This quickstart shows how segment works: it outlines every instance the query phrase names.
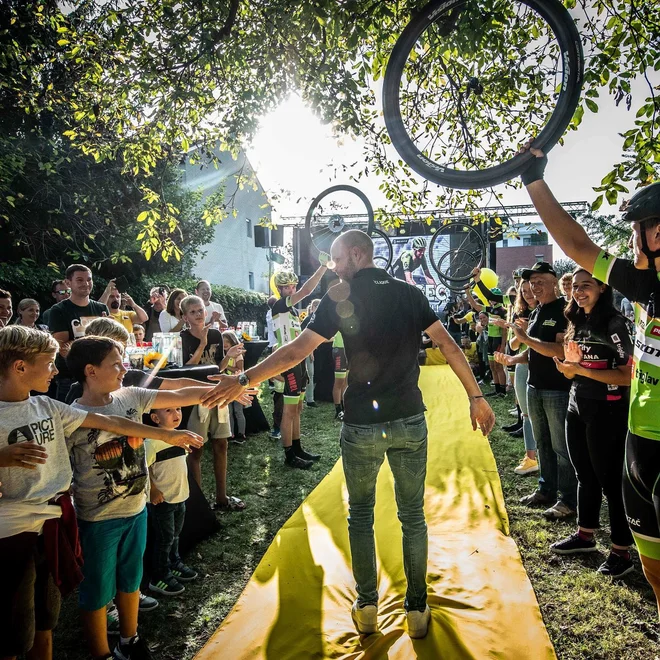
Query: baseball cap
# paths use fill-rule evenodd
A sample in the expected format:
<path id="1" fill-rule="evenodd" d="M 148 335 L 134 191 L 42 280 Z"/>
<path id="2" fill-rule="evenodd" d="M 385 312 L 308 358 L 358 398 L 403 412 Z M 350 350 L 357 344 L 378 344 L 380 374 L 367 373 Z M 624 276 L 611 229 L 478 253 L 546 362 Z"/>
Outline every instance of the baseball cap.
<path id="1" fill-rule="evenodd" d="M 523 280 L 529 280 L 533 274 L 541 274 L 548 273 L 556 277 L 556 272 L 548 262 L 542 261 L 536 263 L 531 268 L 523 270 L 521 275 Z"/>

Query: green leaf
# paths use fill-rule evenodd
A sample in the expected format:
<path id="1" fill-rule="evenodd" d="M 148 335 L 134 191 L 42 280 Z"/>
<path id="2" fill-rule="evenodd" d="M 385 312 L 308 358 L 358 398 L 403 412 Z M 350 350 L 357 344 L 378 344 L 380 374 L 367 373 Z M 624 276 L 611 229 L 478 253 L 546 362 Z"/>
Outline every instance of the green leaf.
<path id="1" fill-rule="evenodd" d="M 604 196 L 601 194 L 592 202 L 591 207 L 592 211 L 596 211 L 601 207 L 604 200 Z"/>
<path id="2" fill-rule="evenodd" d="M 591 112 L 596 113 L 598 112 L 598 105 L 592 99 L 586 98 L 585 101 L 586 106 L 588 107 Z"/>

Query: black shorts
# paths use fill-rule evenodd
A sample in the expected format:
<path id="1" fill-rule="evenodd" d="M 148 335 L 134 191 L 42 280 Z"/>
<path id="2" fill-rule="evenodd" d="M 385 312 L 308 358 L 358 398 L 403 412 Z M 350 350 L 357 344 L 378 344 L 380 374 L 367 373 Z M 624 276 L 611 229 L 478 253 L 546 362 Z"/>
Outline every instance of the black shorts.
<path id="1" fill-rule="evenodd" d="M 644 438 L 628 432 L 626 443 L 626 450 L 623 483 L 624 504 L 628 521 L 640 554 L 660 561 L 660 441 Z"/>
<path id="2" fill-rule="evenodd" d="M 341 378 L 345 378 L 348 368 L 348 363 L 346 355 L 344 348 L 334 347 L 332 351 L 334 366 L 334 370 L 335 376 Z"/>
<path id="3" fill-rule="evenodd" d="M 282 373 L 284 380 L 284 404 L 295 404 L 299 402 L 302 396 L 305 391 L 308 380 L 308 375 L 304 361 L 294 367 Z"/>
<path id="4" fill-rule="evenodd" d="M 45 553 L 43 537 L 35 533 L 24 532 L 10 537 L 0 539 L 0 564 L 3 568 L 4 577 L 0 595 L 0 657 L 23 655 L 33 646 L 35 631 L 50 631 L 56 626 L 59 616 L 61 601 L 61 595 L 48 569 Z"/>
<path id="5" fill-rule="evenodd" d="M 489 359 L 492 359 L 496 351 L 500 351 L 503 340 L 501 336 L 499 337 L 488 337 L 488 353 Z"/>

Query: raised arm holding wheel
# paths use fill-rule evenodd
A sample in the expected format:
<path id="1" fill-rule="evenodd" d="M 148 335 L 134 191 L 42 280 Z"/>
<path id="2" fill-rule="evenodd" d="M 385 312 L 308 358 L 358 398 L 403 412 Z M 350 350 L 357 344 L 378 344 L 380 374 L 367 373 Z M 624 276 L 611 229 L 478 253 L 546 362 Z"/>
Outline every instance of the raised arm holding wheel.
<path id="1" fill-rule="evenodd" d="M 634 260 L 615 258 L 597 246 L 578 223 L 562 208 L 543 179 L 547 159 L 541 150 L 531 149 L 536 158 L 521 176 L 533 203 L 550 234 L 566 254 L 600 281 L 609 284 L 635 303 L 635 331 L 624 483 L 624 501 L 627 518 L 640 554 L 645 574 L 660 603 L 660 509 L 653 506 L 660 496 L 660 320 L 657 307 L 660 293 L 660 183 L 654 183 L 637 192 L 625 206 L 622 221 L 632 223 L 631 246 L 634 252 Z"/>

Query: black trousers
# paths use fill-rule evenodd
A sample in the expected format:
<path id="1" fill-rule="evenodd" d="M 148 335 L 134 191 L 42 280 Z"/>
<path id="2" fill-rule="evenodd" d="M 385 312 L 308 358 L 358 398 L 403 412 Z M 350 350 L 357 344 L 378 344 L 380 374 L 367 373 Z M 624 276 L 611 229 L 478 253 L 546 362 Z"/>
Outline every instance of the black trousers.
<path id="1" fill-rule="evenodd" d="M 623 502 L 622 478 L 625 454 L 625 445 L 627 430 L 628 402 L 626 398 L 616 401 L 609 401 L 576 397 L 571 394 L 566 421 L 566 439 L 571 462 L 575 469 L 578 482 L 578 525 L 588 529 L 599 528 L 599 517 L 603 493 L 608 501 L 612 543 L 623 546 L 632 545 L 633 539 L 626 517 Z"/>

